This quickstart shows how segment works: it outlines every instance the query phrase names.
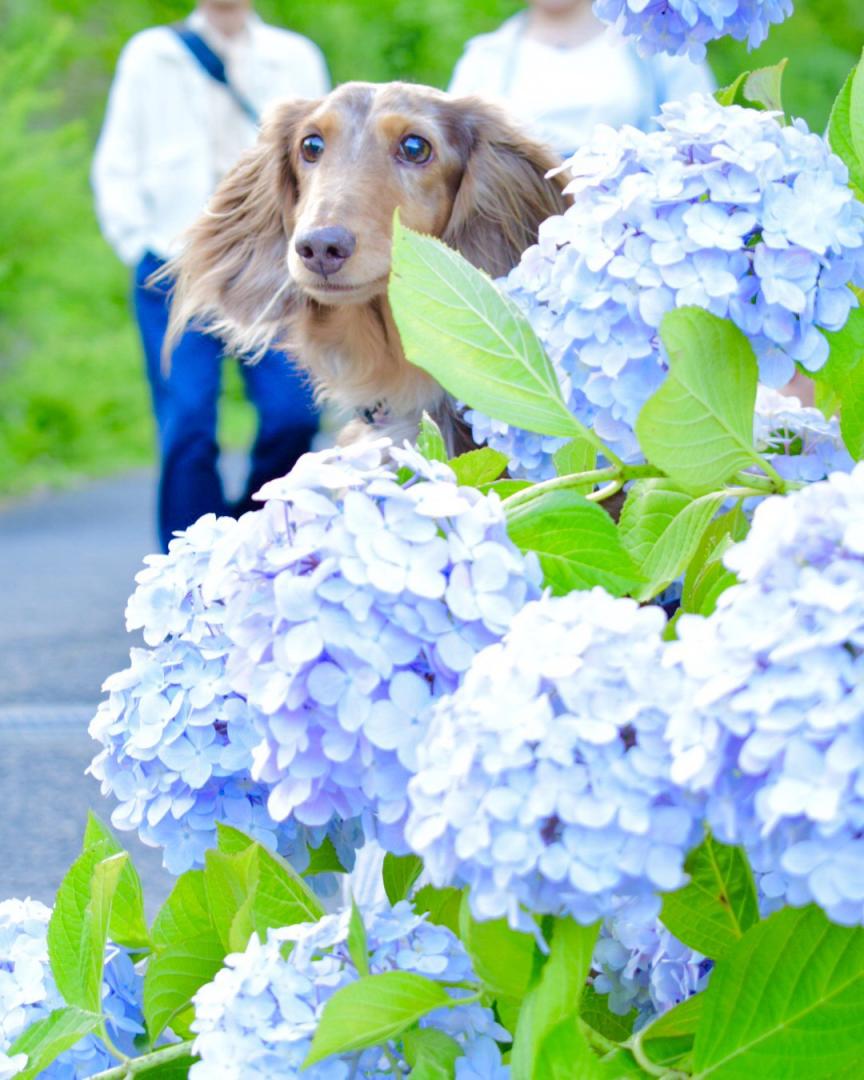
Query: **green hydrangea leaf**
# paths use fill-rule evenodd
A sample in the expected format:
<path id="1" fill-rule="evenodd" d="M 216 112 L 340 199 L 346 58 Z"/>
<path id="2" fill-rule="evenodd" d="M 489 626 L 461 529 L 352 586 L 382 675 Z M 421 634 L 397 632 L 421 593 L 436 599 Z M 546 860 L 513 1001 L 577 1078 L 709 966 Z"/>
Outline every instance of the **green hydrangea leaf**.
<path id="1" fill-rule="evenodd" d="M 724 502 L 725 496 L 722 492 L 693 497 L 665 479 L 648 479 L 635 483 L 628 494 L 619 520 L 619 533 L 623 544 L 646 583 L 632 593 L 637 600 L 645 601 L 659 594 L 682 573 L 693 557 L 712 519 Z"/>
<path id="2" fill-rule="evenodd" d="M 187 1009 L 193 996 L 201 986 L 211 981 L 222 966 L 227 951 L 216 928 L 207 924 L 198 927 L 197 932 L 153 953 L 149 959 L 145 974 L 143 994 L 143 1013 L 151 1045 L 155 1042 L 174 1017 Z"/>
<path id="3" fill-rule="evenodd" d="M 853 84 L 862 79 L 860 63 L 848 76 L 832 107 L 828 127 L 828 138 L 832 149 L 844 162 L 849 170 L 851 186 L 859 198 L 864 198 L 864 156 L 857 149 L 856 142 L 861 142 L 864 138 L 859 129 L 864 129 L 864 118 L 860 114 L 855 117 L 855 124 L 857 139 L 853 136 Z"/>
<path id="4" fill-rule="evenodd" d="M 422 861 L 417 855 L 397 856 L 389 852 L 385 855 L 382 871 L 384 889 L 390 903 L 394 904 L 408 897 L 414 884 L 422 873 L 423 867 Z"/>
<path id="5" fill-rule="evenodd" d="M 543 434 L 573 436 L 585 430 L 570 412 L 563 399 L 555 372 L 530 324 L 513 302 L 499 291 L 489 277 L 440 241 L 403 227 L 396 216 L 394 226 L 389 299 L 407 359 L 430 374 L 455 398 L 497 419 Z"/>
<path id="6" fill-rule="evenodd" d="M 530 489 L 519 493 L 505 504 L 510 539 L 522 550 L 536 552 L 543 570 L 545 582 L 557 596 L 579 589 L 584 590 L 600 585 L 616 596 L 626 595 L 641 585 L 642 579 L 629 554 L 624 548 L 619 532 L 611 518 L 602 508 L 573 490 L 555 489 L 533 493 Z"/>
<path id="7" fill-rule="evenodd" d="M 491 482 L 483 483 L 477 486 L 485 494 L 492 492 L 496 493 L 502 500 L 514 494 L 525 491 L 534 485 L 529 481 L 512 479 L 507 478 Z"/>
<path id="8" fill-rule="evenodd" d="M 692 1075 L 700 1080 L 786 1080 L 793 1076 L 816 1080 L 836 1076 L 849 1069 L 860 1068 L 864 1023 L 864 930 L 832 924 L 817 906 L 781 910 L 751 928 L 717 965 L 704 995 L 702 1018 L 695 1035 Z"/>
<path id="9" fill-rule="evenodd" d="M 310 859 L 309 864 L 301 875 L 306 878 L 322 873 L 346 873 L 347 871 L 341 861 L 330 837 L 326 836 L 319 848 L 310 849 L 309 854 Z"/>
<path id="10" fill-rule="evenodd" d="M 524 1000 L 516 1029 L 511 1059 L 512 1080 L 531 1080 L 546 1075 L 540 1070 L 555 1065 L 557 1075 L 558 1062 L 564 1054 L 570 1059 L 571 1076 L 579 1076 L 581 1080 L 593 1080 L 604 1076 L 604 1070 L 577 1026 L 579 1005 L 585 988 L 600 924 L 584 927 L 569 919 L 555 919 L 548 957 L 541 970 L 539 980 Z"/>
<path id="11" fill-rule="evenodd" d="M 48 1016 L 29 1026 L 4 1053 L 11 1059 L 21 1053 L 27 1054 L 27 1063 L 24 1069 L 14 1074 L 17 1080 L 34 1080 L 41 1075 L 56 1058 L 72 1047 L 81 1039 L 99 1030 L 103 1019 L 99 1012 L 91 1012 L 71 1006 L 55 1010 Z"/>
<path id="12" fill-rule="evenodd" d="M 431 461 L 447 462 L 448 456 L 444 439 L 439 426 L 428 413 L 424 412 L 421 421 L 416 447 L 424 457 Z"/>
<path id="13" fill-rule="evenodd" d="M 605 1038 L 613 1042 L 622 1043 L 631 1036 L 638 1011 L 632 1008 L 625 1016 L 614 1013 L 608 1007 L 608 995 L 599 993 L 591 986 L 587 986 L 582 996 L 579 1013 L 581 1019 Z"/>
<path id="14" fill-rule="evenodd" d="M 463 486 L 479 487 L 496 481 L 506 469 L 508 464 L 508 459 L 506 455 L 489 447 L 482 447 L 462 454 L 450 460 L 449 464 L 456 476 L 458 483 Z"/>
<path id="15" fill-rule="evenodd" d="M 452 999 L 441 984 L 414 973 L 390 971 L 385 973 L 366 976 L 339 989 L 328 1001 L 323 1010 L 304 1068 L 335 1054 L 342 1054 L 383 1044 L 401 1034 L 432 1010 L 450 1005 Z"/>
<path id="16" fill-rule="evenodd" d="M 744 83 L 750 73 L 746 71 L 740 73 L 731 84 L 721 88 L 714 92 L 714 96 L 718 103 L 725 106 L 741 103 L 740 96 Z"/>
<path id="17" fill-rule="evenodd" d="M 636 423 L 636 433 L 648 460 L 665 472 L 674 483 L 695 496 L 715 491 L 738 471 L 762 460 L 753 447 L 753 418 L 759 367 L 748 339 L 734 324 L 695 307 L 683 307 L 666 313 L 661 326 L 661 337 L 668 353 L 670 369 L 665 382 L 643 406 Z"/>
<path id="18" fill-rule="evenodd" d="M 103 846 L 97 845 L 82 852 L 65 876 L 58 892 L 48 928 L 47 940 L 52 972 L 59 990 L 68 1004 L 85 1012 L 102 1013 L 102 977 L 105 950 L 113 900 L 122 873 L 129 860 L 125 851 L 102 858 Z"/>
<path id="19" fill-rule="evenodd" d="M 219 847 L 223 854 L 229 846 L 235 858 L 244 854 L 251 848 L 253 853 L 247 856 L 248 863 L 237 862 L 237 867 L 243 882 L 241 887 L 249 915 L 249 926 L 263 937 L 268 928 L 292 925 L 301 922 L 317 922 L 326 912 L 318 898 L 302 878 L 285 859 L 234 828 L 220 824 L 217 828 Z M 246 846 L 238 851 L 242 842 Z"/>
<path id="20" fill-rule="evenodd" d="M 410 1076 L 412 1080 L 451 1080 L 455 1075 L 455 1063 L 458 1058 L 463 1056 L 463 1050 L 457 1042 L 443 1032 L 433 1028 L 414 1028 L 404 1033 L 403 1040 L 405 1058 L 411 1068 Z"/>
<path id="21" fill-rule="evenodd" d="M 743 849 L 719 843 L 709 833 L 700 845 L 691 851 L 685 861 L 685 869 L 691 878 L 684 887 L 664 895 L 660 919 L 667 928 L 688 946 L 715 960 L 722 958 L 759 919 L 758 901 L 752 872 Z"/>
<path id="22" fill-rule="evenodd" d="M 352 900 L 347 943 L 350 957 L 361 976 L 369 975 L 369 957 L 366 931 L 362 916 L 356 904 Z"/>
<path id="23" fill-rule="evenodd" d="M 782 82 L 784 73 L 788 60 L 784 58 L 776 64 L 755 70 L 746 75 L 741 92 L 744 102 L 751 107 L 756 107 L 769 111 L 784 113 L 782 97 Z"/>
<path id="24" fill-rule="evenodd" d="M 474 972 L 491 995 L 520 1001 L 527 992 L 533 969 L 535 945 L 533 936 L 513 930 L 504 919 L 479 922 L 472 916 L 467 893 L 463 896 L 459 924 L 459 936 L 472 961 Z"/>
<path id="25" fill-rule="evenodd" d="M 415 911 L 419 914 L 426 914 L 428 922 L 446 927 L 458 936 L 460 931 L 460 914 L 463 891 L 454 887 L 446 887 L 438 888 L 428 885 L 418 890 L 413 896 L 413 904 Z"/>
<path id="26" fill-rule="evenodd" d="M 641 1033 L 641 1043 L 646 1054 L 654 1064 L 669 1067 L 679 1064 L 685 1056 L 689 1056 L 692 1051 L 695 1035 L 701 1020 L 704 1002 L 704 993 L 698 993 L 686 999 L 653 1022 Z"/>
<path id="27" fill-rule="evenodd" d="M 144 906 L 143 889 L 139 875 L 130 858 L 128 858 L 121 873 L 113 899 L 109 929 L 109 937 L 114 943 L 136 951 L 150 949 L 150 940 Z M 91 811 L 88 815 L 82 850 L 99 846 L 103 857 L 123 853 L 124 849 L 104 823 Z"/>
<path id="28" fill-rule="evenodd" d="M 687 568 L 682 596 L 682 609 L 687 612 L 708 615 L 715 609 L 718 596 L 737 581 L 735 574 L 726 568 L 722 558 L 731 545 L 743 539 L 750 527 L 747 518 L 740 505 L 716 518 L 709 524 Z"/>

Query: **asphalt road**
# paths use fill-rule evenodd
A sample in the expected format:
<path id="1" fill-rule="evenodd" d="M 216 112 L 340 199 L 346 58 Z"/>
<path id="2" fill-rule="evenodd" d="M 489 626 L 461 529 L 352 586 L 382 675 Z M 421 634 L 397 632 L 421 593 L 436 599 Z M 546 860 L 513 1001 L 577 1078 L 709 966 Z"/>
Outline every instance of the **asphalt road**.
<path id="1" fill-rule="evenodd" d="M 86 731 L 99 700 L 101 684 L 108 674 L 127 666 L 129 646 L 139 643 L 124 631 L 124 607 L 144 555 L 155 548 L 153 521 L 154 477 L 147 470 L 57 493 L 45 493 L 0 506 L 0 860 L 0 899 L 30 896 L 49 903 L 79 848 L 89 807 L 108 820 L 113 804 L 100 795 L 98 783 L 84 773 L 96 748 Z M 160 853 L 122 835 L 141 871 L 151 913 L 167 892 L 172 879 L 161 869 Z"/>

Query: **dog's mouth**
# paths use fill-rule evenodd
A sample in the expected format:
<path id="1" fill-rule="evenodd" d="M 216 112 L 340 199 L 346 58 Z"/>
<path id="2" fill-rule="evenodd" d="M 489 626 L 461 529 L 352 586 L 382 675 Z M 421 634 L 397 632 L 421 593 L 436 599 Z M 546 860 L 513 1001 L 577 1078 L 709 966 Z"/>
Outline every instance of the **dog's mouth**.
<path id="1" fill-rule="evenodd" d="M 311 280 L 297 281 L 303 291 L 317 298 L 325 296 L 334 300 L 339 298 L 350 299 L 357 297 L 367 297 L 385 291 L 390 274 L 386 274 L 364 282 L 339 282 L 319 276 Z"/>

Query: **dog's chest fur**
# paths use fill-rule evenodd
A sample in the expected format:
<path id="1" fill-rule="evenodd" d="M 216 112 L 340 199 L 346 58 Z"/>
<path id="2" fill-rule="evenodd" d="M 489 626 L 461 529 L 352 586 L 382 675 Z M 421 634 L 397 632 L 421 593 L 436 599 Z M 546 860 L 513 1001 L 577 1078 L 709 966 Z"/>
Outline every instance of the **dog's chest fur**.
<path id="1" fill-rule="evenodd" d="M 368 434 L 378 437 L 385 434 L 399 444 L 404 439 L 414 439 L 424 410 L 439 419 L 445 436 L 454 449 L 464 440 L 453 438 L 451 430 L 456 419 L 446 393 L 433 378 L 407 361 L 389 305 L 384 297 L 364 305 L 326 307 L 308 300 L 296 314 L 295 334 L 304 342 L 300 360 L 314 380 L 320 397 L 355 418 L 340 437 L 340 441 L 353 441 Z"/>

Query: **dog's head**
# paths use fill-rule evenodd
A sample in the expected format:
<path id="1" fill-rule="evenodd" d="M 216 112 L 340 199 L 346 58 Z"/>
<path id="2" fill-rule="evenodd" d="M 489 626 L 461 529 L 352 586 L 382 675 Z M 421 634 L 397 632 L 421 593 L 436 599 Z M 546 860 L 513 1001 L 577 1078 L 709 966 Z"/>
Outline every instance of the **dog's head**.
<path id="1" fill-rule="evenodd" d="M 378 85 L 349 82 L 320 101 L 289 101 L 274 108 L 267 118 L 258 143 L 223 180 L 204 215 L 191 230 L 183 253 L 176 262 L 178 282 L 173 321 L 175 329 L 197 316 L 214 323 L 236 343 L 248 348 L 267 343 L 286 325 L 298 303 L 308 300 L 327 307 L 368 302 L 386 291 L 389 270 L 393 211 L 399 207 L 402 222 L 415 230 L 440 237 L 494 277 L 506 273 L 535 239 L 540 221 L 566 208 L 559 181 L 544 176 L 557 162 L 550 152 L 521 133 L 501 110 L 476 98 L 455 98 L 431 88 L 398 83 Z"/>

